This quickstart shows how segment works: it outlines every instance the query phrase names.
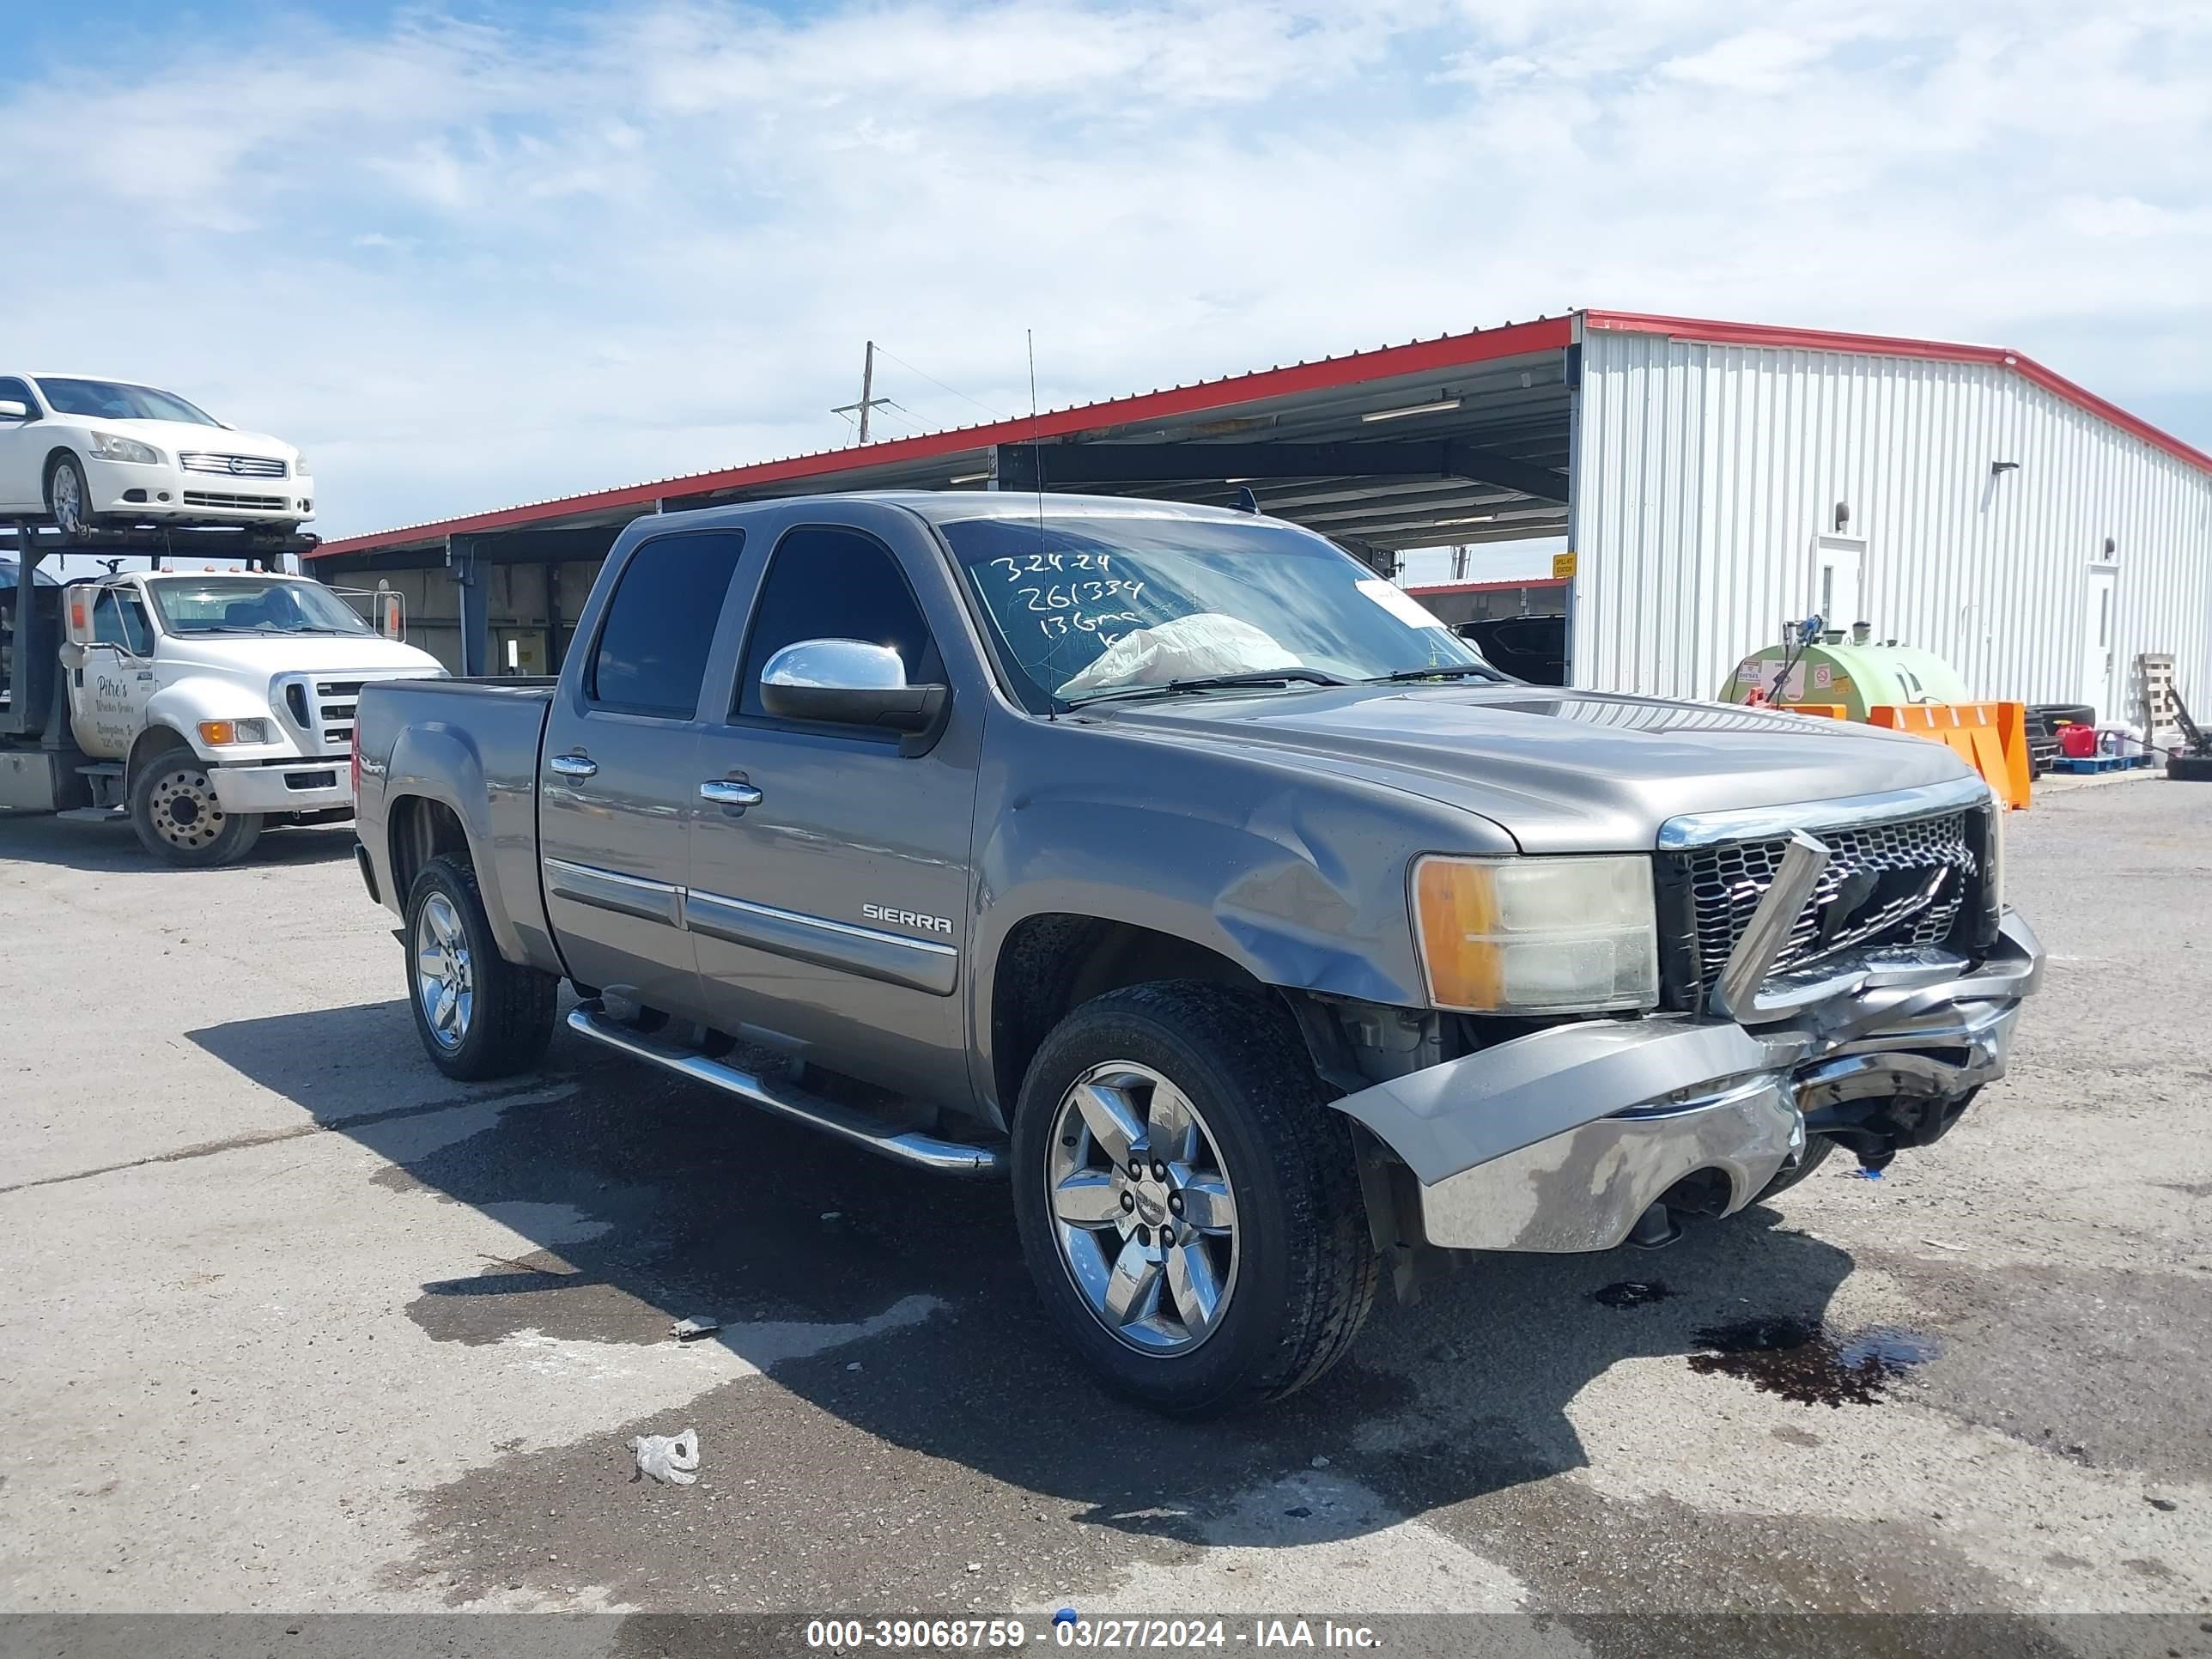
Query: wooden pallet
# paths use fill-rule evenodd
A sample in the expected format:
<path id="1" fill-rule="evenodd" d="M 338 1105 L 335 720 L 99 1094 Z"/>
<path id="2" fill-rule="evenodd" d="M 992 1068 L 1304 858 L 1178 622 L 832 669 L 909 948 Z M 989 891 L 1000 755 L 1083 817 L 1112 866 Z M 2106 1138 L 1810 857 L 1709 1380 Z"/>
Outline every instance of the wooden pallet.
<path id="1" fill-rule="evenodd" d="M 2142 653 L 2136 659 L 2137 680 L 2141 689 L 2141 706 L 2144 714 L 2144 728 L 2153 744 L 2168 744 L 2181 736 L 2175 692 L 2175 659 L 2171 653 Z"/>

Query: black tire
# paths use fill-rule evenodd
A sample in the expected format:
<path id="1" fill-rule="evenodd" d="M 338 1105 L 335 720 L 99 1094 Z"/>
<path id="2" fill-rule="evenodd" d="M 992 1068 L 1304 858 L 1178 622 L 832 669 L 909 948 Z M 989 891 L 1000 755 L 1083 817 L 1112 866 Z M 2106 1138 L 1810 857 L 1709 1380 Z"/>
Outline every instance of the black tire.
<path id="1" fill-rule="evenodd" d="M 45 477 L 45 500 L 49 515 L 53 518 L 64 540 L 73 540 L 98 524 L 98 516 L 90 510 L 91 495 L 83 466 L 74 454 L 65 452 L 52 459 Z M 72 476 L 73 497 L 57 489 L 57 481 L 64 472 Z"/>
<path id="2" fill-rule="evenodd" d="M 209 769 L 189 747 L 180 743 L 138 761 L 131 780 L 129 798 L 131 821 L 141 843 L 151 854 L 180 867 L 212 867 L 238 862 L 253 848 L 264 828 L 262 814 L 224 812 L 215 796 Z"/>
<path id="3" fill-rule="evenodd" d="M 498 951 L 472 866 L 447 855 L 431 860 L 418 872 L 407 898 L 405 982 L 419 1037 L 432 1063 L 448 1077 L 469 1082 L 492 1079 L 530 1070 L 543 1059 L 552 1033 L 559 981 L 555 975 L 506 960 Z M 418 970 L 426 945 L 436 937 L 424 916 L 440 899 L 465 945 L 468 1001 L 457 1033 L 434 1027 Z"/>
<path id="4" fill-rule="evenodd" d="M 2212 781 L 2212 755 L 2169 754 L 2166 763 L 2166 775 L 2171 781 Z"/>
<path id="5" fill-rule="evenodd" d="M 1817 1134 L 1809 1137 L 1797 1164 L 1779 1170 L 1751 1201 L 1755 1204 L 1766 1202 L 1805 1180 L 1819 1169 L 1836 1148 L 1836 1143 L 1827 1135 Z"/>
<path id="6" fill-rule="evenodd" d="M 1025 1257 L 1052 1324 L 1115 1392 L 1161 1413 L 1198 1418 L 1284 1397 L 1322 1376 L 1346 1352 L 1371 1308 L 1381 1272 L 1365 1216 L 1349 1121 L 1328 1107 L 1297 1029 L 1274 999 L 1255 990 L 1194 981 L 1164 981 L 1121 989 L 1081 1006 L 1051 1031 L 1030 1066 L 1015 1115 L 1012 1143 L 1017 1217 Z M 1063 1255 L 1051 1198 L 1054 1122 L 1075 1080 L 1108 1062 L 1134 1062 L 1171 1081 L 1201 1115 L 1235 1194 L 1236 1265 L 1224 1306 L 1210 1332 L 1186 1352 L 1142 1353 L 1108 1330 Z"/>

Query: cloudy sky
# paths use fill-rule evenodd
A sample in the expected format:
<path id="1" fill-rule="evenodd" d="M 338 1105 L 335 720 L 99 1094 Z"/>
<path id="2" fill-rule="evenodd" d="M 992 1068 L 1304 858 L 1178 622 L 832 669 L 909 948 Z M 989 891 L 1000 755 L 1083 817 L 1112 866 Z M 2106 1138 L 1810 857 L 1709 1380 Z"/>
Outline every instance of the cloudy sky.
<path id="1" fill-rule="evenodd" d="M 381 6 L 111 0 L 87 8 L 0 0 L 0 212 L 13 231 L 0 310 L 0 362 L 150 379 L 313 452 L 327 535 L 839 444 L 866 337 L 897 353 L 878 387 L 906 405 L 884 430 L 956 423 L 1027 406 L 1023 329 L 1035 329 L 1042 400 L 1058 404 L 1588 305 L 1963 338 L 2013 345 L 2208 448 L 2212 441 L 2212 7 L 2187 3 L 1771 0 L 1753 8 L 1677 0 L 1395 0 L 1390 3 L 947 3 Z"/>

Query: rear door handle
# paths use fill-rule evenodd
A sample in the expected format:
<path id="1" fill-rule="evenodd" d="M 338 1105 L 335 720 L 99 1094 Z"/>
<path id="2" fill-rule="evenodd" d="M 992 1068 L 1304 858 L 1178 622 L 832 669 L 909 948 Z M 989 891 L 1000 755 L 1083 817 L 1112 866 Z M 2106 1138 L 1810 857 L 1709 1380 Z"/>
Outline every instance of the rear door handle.
<path id="1" fill-rule="evenodd" d="M 701 799 L 721 805 L 744 808 L 759 805 L 763 799 L 763 791 L 748 783 L 726 780 L 714 780 L 700 783 L 698 792 Z"/>
<path id="2" fill-rule="evenodd" d="M 550 762 L 551 769 L 562 776 L 580 779 L 592 777 L 599 769 L 595 762 L 582 755 L 567 754 L 554 756 Z"/>

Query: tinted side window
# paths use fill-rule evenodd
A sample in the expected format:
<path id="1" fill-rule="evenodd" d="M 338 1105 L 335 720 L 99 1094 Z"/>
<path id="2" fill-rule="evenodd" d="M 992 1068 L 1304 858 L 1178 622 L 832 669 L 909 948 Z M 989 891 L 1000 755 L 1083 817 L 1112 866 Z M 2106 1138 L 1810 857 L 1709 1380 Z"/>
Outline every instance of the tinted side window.
<path id="1" fill-rule="evenodd" d="M 778 649 L 798 641 L 823 638 L 854 639 L 890 647 L 901 654 L 909 685 L 942 683 L 943 666 L 922 615 L 895 556 L 877 540 L 853 531 L 806 526 L 790 532 L 777 544 L 754 611 L 739 684 L 738 713 L 762 715 L 758 676 Z"/>
<path id="2" fill-rule="evenodd" d="M 94 642 L 121 646 L 134 655 L 145 656 L 151 653 L 151 629 L 136 598 L 115 589 L 104 590 L 96 602 L 94 615 Z"/>
<path id="3" fill-rule="evenodd" d="M 623 711 L 687 719 L 696 712 L 708 651 L 744 543 L 742 531 L 674 534 L 645 543 L 635 550 L 619 577 L 586 670 L 585 693 L 592 702 Z"/>

